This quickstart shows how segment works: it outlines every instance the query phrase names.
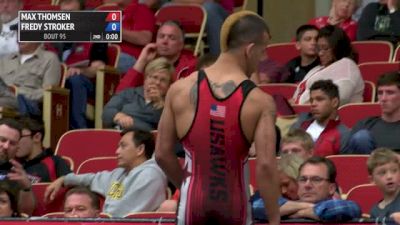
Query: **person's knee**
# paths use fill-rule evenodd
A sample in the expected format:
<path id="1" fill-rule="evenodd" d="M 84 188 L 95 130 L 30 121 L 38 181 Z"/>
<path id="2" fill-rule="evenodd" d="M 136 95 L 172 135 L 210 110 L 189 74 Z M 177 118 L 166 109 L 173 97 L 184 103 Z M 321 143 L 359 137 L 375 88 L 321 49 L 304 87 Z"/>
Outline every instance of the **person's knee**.
<path id="1" fill-rule="evenodd" d="M 371 136 L 369 131 L 365 129 L 361 129 L 363 130 L 358 131 L 352 135 L 352 140 L 356 143 L 364 143 L 370 141 L 371 141 Z"/>
<path id="2" fill-rule="evenodd" d="M 206 2 L 202 5 L 203 7 L 207 13 L 208 18 L 212 18 L 220 15 L 219 11 L 223 9 L 221 7 L 218 3 L 212 2 Z"/>
<path id="3" fill-rule="evenodd" d="M 351 139 L 350 140 L 350 145 L 354 151 L 355 153 L 362 154 L 369 154 L 376 146 L 375 147 L 375 142 L 369 131 L 367 129 L 363 129 L 363 130 L 358 131 L 352 135 Z"/>

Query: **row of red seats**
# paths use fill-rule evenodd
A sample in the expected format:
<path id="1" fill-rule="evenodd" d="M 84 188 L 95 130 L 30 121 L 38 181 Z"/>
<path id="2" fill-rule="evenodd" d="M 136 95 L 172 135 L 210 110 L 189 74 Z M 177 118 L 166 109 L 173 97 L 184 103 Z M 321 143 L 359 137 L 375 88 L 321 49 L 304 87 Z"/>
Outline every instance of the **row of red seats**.
<path id="1" fill-rule="evenodd" d="M 360 64 L 370 62 L 396 62 L 400 61 L 400 46 L 398 46 L 394 52 L 393 46 L 390 42 L 384 41 L 355 41 L 351 43 L 353 48 L 358 54 L 358 63 Z M 299 55 L 298 51 L 295 47 L 295 42 L 291 42 L 287 43 L 278 43 L 269 45 L 266 50 L 267 55 L 272 59 L 284 65 L 290 60 Z"/>

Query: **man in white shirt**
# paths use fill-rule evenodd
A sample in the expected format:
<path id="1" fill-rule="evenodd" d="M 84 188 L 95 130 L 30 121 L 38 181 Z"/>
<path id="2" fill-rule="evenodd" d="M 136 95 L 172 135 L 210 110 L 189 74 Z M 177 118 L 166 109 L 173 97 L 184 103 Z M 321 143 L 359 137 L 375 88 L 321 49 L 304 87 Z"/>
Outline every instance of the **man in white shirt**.
<path id="1" fill-rule="evenodd" d="M 1 27 L 0 38 L 0 58 L 4 56 L 9 54 L 18 52 L 17 35 L 18 21 L 19 23 L 18 11 L 23 9 L 23 0 L 0 0 L 0 23 Z"/>

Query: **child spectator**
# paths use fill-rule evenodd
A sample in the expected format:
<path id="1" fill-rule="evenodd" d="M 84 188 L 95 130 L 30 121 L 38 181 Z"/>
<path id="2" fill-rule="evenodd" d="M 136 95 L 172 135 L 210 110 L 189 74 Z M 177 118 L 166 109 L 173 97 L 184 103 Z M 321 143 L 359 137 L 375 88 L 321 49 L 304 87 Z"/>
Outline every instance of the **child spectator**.
<path id="1" fill-rule="evenodd" d="M 302 25 L 297 29 L 296 34 L 296 49 L 299 50 L 300 55 L 294 58 L 285 65 L 289 72 L 289 76 L 285 82 L 292 83 L 297 83 L 303 80 L 306 74 L 313 68 L 318 65 L 319 65 L 319 61 L 317 49 L 317 39 L 319 30 L 316 26 L 312 25 Z"/>
<path id="2" fill-rule="evenodd" d="M 400 180 L 400 162 L 397 154 L 393 151 L 387 148 L 379 148 L 373 151 L 367 162 L 367 166 L 369 174 L 371 179 L 377 186 L 383 194 L 383 199 L 372 207 L 370 214 L 371 218 L 374 218 L 378 221 L 383 221 L 390 218 L 394 220 L 396 224 L 400 223 L 400 194 L 399 196 L 400 188 L 399 184 Z"/>

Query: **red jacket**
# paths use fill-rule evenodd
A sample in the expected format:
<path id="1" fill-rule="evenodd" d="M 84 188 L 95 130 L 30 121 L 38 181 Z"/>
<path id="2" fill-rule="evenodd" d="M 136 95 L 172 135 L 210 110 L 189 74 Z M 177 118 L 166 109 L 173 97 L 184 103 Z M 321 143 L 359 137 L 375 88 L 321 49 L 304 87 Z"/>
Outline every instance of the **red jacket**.
<path id="1" fill-rule="evenodd" d="M 175 72 L 174 80 L 180 79 L 181 78 L 186 77 L 196 70 L 195 69 L 197 61 L 196 57 L 193 56 L 193 53 L 187 50 L 183 50 L 180 56 L 175 64 L 174 63 L 176 74 Z M 127 72 L 120 81 L 116 90 L 116 94 L 117 93 L 127 88 L 133 87 L 137 87 L 143 85 L 144 79 L 144 75 L 141 73 L 131 68 Z"/>
<path id="2" fill-rule="evenodd" d="M 342 124 L 340 120 L 330 120 L 327 125 L 318 138 L 314 144 L 314 155 L 321 156 L 326 156 L 330 155 L 339 154 L 342 147 L 344 147 L 347 137 L 350 133 L 350 130 L 346 126 Z M 310 113 L 304 113 L 299 116 L 297 121 L 292 125 L 291 129 L 300 128 L 306 130 L 312 124 L 314 120 Z"/>

